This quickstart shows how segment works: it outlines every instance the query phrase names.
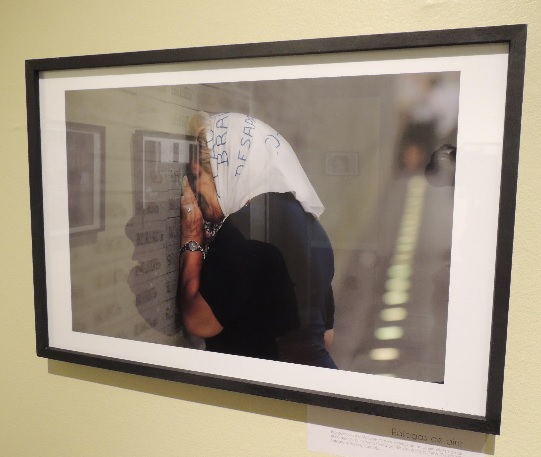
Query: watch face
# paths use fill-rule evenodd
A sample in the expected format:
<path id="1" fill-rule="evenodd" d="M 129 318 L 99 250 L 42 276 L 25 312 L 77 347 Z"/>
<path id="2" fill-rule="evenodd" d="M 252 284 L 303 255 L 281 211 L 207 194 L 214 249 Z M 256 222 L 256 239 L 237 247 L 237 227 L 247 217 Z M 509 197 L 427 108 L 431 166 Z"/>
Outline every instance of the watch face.
<path id="1" fill-rule="evenodd" d="M 187 246 L 190 251 L 197 251 L 198 249 L 198 244 L 194 241 L 190 241 Z"/>

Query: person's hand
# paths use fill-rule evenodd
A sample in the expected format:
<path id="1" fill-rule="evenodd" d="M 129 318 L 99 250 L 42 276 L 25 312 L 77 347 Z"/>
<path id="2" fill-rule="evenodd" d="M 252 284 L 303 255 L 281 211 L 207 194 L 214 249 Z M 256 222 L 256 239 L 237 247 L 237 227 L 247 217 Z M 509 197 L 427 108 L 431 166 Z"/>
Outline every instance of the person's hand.
<path id="1" fill-rule="evenodd" d="M 188 182 L 187 177 L 184 177 L 182 183 L 182 196 L 180 200 L 181 210 L 181 245 L 182 245 L 190 241 L 196 241 L 201 245 L 203 242 L 203 217 L 195 196 Z"/>
<path id="2" fill-rule="evenodd" d="M 329 329 L 325 331 L 324 336 L 324 340 L 325 348 L 329 351 L 333 343 L 334 335 L 334 329 Z"/>

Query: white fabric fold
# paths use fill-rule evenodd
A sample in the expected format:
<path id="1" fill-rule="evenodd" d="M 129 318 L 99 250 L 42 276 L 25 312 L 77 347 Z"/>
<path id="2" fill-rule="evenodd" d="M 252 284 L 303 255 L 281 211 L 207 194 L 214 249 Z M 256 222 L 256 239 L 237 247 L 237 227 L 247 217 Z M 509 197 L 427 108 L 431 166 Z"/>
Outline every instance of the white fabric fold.
<path id="1" fill-rule="evenodd" d="M 242 208 L 249 200 L 259 195 L 270 192 L 282 193 L 291 192 L 306 211 L 318 217 L 322 214 L 324 207 L 292 148 L 282 136 L 262 121 L 246 115 L 235 113 L 222 113 L 210 116 L 210 124 L 207 128 L 207 144 L 211 152 L 211 166 L 221 209 L 226 217 Z"/>

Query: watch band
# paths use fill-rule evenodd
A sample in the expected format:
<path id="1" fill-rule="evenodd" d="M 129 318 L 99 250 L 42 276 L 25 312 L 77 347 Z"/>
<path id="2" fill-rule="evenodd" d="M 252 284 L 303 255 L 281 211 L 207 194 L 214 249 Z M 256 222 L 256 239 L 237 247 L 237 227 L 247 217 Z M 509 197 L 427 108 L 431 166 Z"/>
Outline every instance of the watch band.
<path id="1" fill-rule="evenodd" d="M 195 252 L 200 251 L 203 255 L 203 259 L 205 259 L 206 255 L 204 248 L 197 242 L 192 240 L 181 246 L 179 253 L 182 253 L 186 251 Z"/>

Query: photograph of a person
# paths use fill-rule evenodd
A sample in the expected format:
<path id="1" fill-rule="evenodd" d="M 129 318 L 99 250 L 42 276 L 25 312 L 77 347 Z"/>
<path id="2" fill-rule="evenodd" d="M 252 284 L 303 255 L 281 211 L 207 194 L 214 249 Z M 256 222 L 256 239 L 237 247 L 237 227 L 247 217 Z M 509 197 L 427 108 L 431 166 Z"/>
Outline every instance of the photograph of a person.
<path id="1" fill-rule="evenodd" d="M 69 238 L 73 331 L 240 356 L 436 383 L 444 383 L 454 192 L 454 175 L 459 107 L 460 72 L 449 72 L 290 79 L 66 91 L 66 122 L 100 127 L 105 133 L 104 228 L 96 234 L 75 234 Z M 76 145 L 66 152 L 77 157 Z"/>

